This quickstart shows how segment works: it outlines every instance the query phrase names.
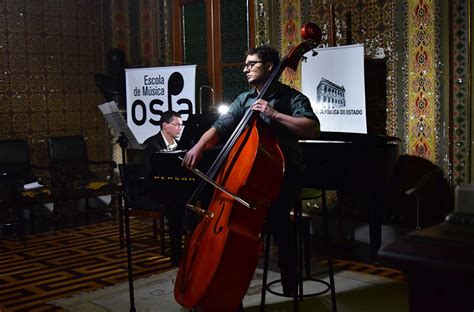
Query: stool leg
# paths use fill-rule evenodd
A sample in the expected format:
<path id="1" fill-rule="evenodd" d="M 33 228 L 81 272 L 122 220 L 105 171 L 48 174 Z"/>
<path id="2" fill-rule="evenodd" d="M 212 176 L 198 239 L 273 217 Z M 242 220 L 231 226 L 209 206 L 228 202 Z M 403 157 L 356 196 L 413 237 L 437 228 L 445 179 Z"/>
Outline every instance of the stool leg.
<path id="1" fill-rule="evenodd" d="M 310 222 L 308 221 L 303 221 L 303 229 L 302 227 L 303 235 L 302 233 L 303 240 L 303 244 L 304 264 L 305 278 L 310 278 L 311 276 L 311 251 Z"/>
<path id="2" fill-rule="evenodd" d="M 337 311 L 336 298 L 334 279 L 333 263 L 332 258 L 332 254 L 329 239 L 328 213 L 327 208 L 326 198 L 326 194 L 325 190 L 322 190 L 322 205 L 323 211 L 324 227 L 324 231 L 326 246 L 328 257 L 328 267 L 331 293 L 332 311 L 335 312 Z"/>
<path id="3" fill-rule="evenodd" d="M 164 216 L 162 215 L 160 215 L 159 222 L 160 244 L 161 252 L 164 256 L 166 254 L 166 250 L 165 233 L 165 227 Z"/>
<path id="4" fill-rule="evenodd" d="M 268 233 L 264 233 L 265 237 L 264 240 L 265 244 L 264 251 L 264 265 L 262 281 L 261 297 L 260 312 L 264 312 L 265 308 L 265 301 L 267 286 L 268 268 L 269 256 L 271 240 L 271 235 Z"/>
<path id="5" fill-rule="evenodd" d="M 127 205 L 124 212 L 125 224 L 126 247 L 127 255 L 127 261 L 128 281 L 129 285 L 130 307 L 130 311 L 132 312 L 136 312 L 135 305 L 134 291 L 133 272 L 132 249 L 131 242 L 130 225 L 130 221 L 128 213 L 128 205 Z"/>
<path id="6" fill-rule="evenodd" d="M 153 219 L 152 222 L 153 239 L 155 241 L 157 240 L 158 236 L 158 224 L 156 219 Z"/>
<path id="7" fill-rule="evenodd" d="M 119 203 L 118 213 L 117 216 L 118 222 L 119 238 L 120 248 L 123 249 L 124 247 L 124 215 L 122 199 L 124 193 L 120 192 Z"/>
<path id="8" fill-rule="evenodd" d="M 294 206 L 294 216 L 293 229 L 295 246 L 296 250 L 295 254 L 296 258 L 297 271 L 295 292 L 293 298 L 293 311 L 296 312 L 299 310 L 299 300 L 302 300 L 303 296 L 303 290 L 302 267 L 302 238 L 300 234 L 301 222 L 301 203 L 296 203 Z"/>

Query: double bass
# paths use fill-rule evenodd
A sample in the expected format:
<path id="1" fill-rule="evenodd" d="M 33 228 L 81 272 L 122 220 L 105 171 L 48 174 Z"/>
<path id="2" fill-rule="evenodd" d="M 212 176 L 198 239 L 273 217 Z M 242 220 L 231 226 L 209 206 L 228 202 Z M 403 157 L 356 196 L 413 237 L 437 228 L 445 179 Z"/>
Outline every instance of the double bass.
<path id="1" fill-rule="evenodd" d="M 270 207 L 279 193 L 284 174 L 284 162 L 283 155 L 269 126 L 259 117 L 259 113 L 252 110 L 248 110 L 205 175 L 195 170 L 203 179 L 216 187 L 207 211 L 193 205 L 202 187 L 198 188 L 189 200 L 187 207 L 200 213 L 202 217 L 195 229 L 185 249 L 177 275 L 174 292 L 176 301 L 183 306 L 194 311 L 236 311 L 242 301 L 249 286 L 258 262 L 262 242 L 261 237 L 264 222 Z M 315 48 L 321 40 L 321 31 L 315 23 L 308 23 L 302 27 L 301 34 L 304 41 L 294 48 L 280 63 L 271 74 L 256 100 L 264 99 L 272 83 L 277 81 L 284 69 L 289 67 L 296 71 L 300 58 L 307 52 Z"/>

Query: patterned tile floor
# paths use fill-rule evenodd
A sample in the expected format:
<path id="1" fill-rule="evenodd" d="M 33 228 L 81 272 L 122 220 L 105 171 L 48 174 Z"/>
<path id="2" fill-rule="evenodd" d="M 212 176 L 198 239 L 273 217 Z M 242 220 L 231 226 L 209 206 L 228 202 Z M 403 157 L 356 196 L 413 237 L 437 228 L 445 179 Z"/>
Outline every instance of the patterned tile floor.
<path id="1" fill-rule="evenodd" d="M 66 297 L 82 292 L 94 290 L 122 282 L 127 281 L 126 254 L 125 249 L 120 249 L 117 224 L 111 221 L 28 236 L 26 248 L 16 240 L 0 240 L 0 311 L 62 311 L 45 303 L 54 299 Z M 160 255 L 158 243 L 153 246 L 141 244 L 135 244 L 134 253 L 134 270 L 135 278 L 140 278 L 171 269 L 169 257 Z M 353 271 L 375 275 L 384 276 L 397 281 L 404 281 L 404 276 L 397 270 L 356 261 L 336 259 L 334 265 L 337 271 Z M 151 223 L 135 219 L 131 223 L 131 231 L 136 241 L 152 241 Z M 325 271 L 325 260 L 316 256 L 312 256 L 312 272 Z M 275 263 L 276 257 L 272 256 L 271 261 Z M 276 266 L 272 262 L 269 267 Z"/>
<path id="2" fill-rule="evenodd" d="M 120 249 L 117 225 L 113 221 L 28 236 L 25 248 L 18 241 L 10 240 L 0 240 L 0 311 L 55 311 L 55 308 L 45 304 L 45 302 L 85 291 L 89 291 L 122 282 L 127 279 L 126 255 L 125 249 Z M 170 268 L 170 262 L 168 257 L 158 254 L 158 243 L 154 246 L 142 245 L 134 249 L 134 275 L 138 278 L 161 272 Z M 138 220 L 132 220 L 132 236 L 140 240 L 152 240 L 151 224 L 147 222 Z"/>

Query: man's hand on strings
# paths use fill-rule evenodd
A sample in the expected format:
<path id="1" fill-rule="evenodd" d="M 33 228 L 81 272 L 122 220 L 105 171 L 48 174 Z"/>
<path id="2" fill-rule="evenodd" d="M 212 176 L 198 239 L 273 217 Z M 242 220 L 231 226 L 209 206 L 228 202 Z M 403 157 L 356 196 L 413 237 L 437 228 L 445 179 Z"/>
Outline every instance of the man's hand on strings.
<path id="1" fill-rule="evenodd" d="M 202 158 L 204 151 L 214 146 L 218 143 L 218 134 L 215 128 L 211 127 L 210 129 L 205 132 L 197 143 L 184 155 L 182 163 L 183 166 L 189 169 L 194 169 Z"/>
<path id="2" fill-rule="evenodd" d="M 252 110 L 261 112 L 262 113 L 266 116 L 270 118 L 270 119 L 274 119 L 278 116 L 279 112 L 269 105 L 268 102 L 262 99 L 258 99 L 254 104 L 253 103 Z"/>
<path id="3" fill-rule="evenodd" d="M 202 156 L 202 151 L 199 147 L 199 146 L 196 145 L 188 151 L 184 156 L 182 161 L 182 165 L 188 169 L 194 169 L 200 160 Z"/>

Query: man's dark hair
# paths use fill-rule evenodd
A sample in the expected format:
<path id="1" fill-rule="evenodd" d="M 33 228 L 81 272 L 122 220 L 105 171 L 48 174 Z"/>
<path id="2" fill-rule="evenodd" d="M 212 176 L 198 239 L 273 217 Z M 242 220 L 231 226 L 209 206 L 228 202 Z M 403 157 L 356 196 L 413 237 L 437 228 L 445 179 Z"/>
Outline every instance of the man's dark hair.
<path id="1" fill-rule="evenodd" d="M 168 123 L 172 122 L 172 121 L 174 117 L 179 118 L 181 118 L 181 115 L 177 112 L 170 110 L 165 112 L 164 112 L 162 116 L 161 115 L 160 124 L 161 127 L 164 122 Z"/>
<path id="2" fill-rule="evenodd" d="M 267 45 L 262 45 L 262 46 L 251 48 L 246 51 L 245 56 L 257 54 L 260 59 L 265 62 L 272 62 L 275 68 L 279 65 L 280 61 L 279 54 L 277 50 Z"/>

